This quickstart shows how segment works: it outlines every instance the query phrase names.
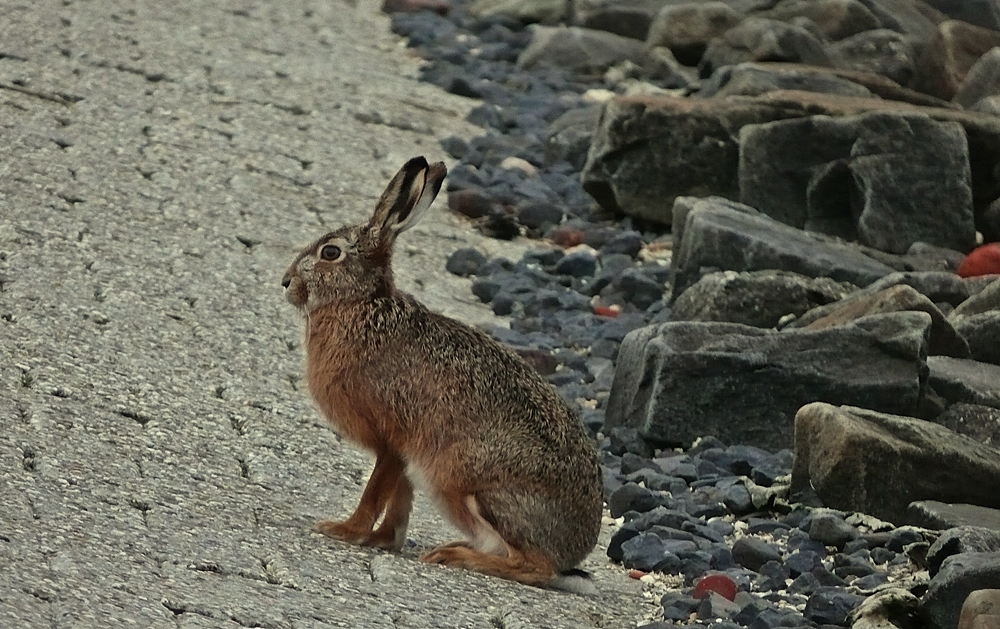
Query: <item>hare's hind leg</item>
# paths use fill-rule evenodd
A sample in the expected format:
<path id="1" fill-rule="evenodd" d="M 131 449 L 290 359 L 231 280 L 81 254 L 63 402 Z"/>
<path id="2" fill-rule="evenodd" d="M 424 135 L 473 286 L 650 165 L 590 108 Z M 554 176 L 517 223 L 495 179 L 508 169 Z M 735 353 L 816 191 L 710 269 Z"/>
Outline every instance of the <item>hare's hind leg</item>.
<path id="1" fill-rule="evenodd" d="M 482 517 L 478 504 L 473 495 L 459 496 L 444 496 L 442 502 L 453 522 L 472 539 L 468 542 L 457 542 L 439 546 L 422 557 L 421 561 L 454 566 L 535 586 L 543 586 L 553 581 L 556 572 L 550 560 L 538 549 L 515 547 L 505 541 L 492 525 Z"/>
<path id="2" fill-rule="evenodd" d="M 402 481 L 411 495 L 402 501 L 393 501 L 393 507 L 399 502 L 397 511 L 405 506 L 407 521 L 412 499 L 412 491 L 403 474 L 404 464 L 398 456 L 390 453 L 383 453 L 378 455 L 374 468 L 357 507 L 354 512 L 347 520 L 341 521 L 326 520 L 317 522 L 315 526 L 316 530 L 330 537 L 354 544 L 364 544 L 372 535 L 372 530 L 376 522 L 386 508 L 386 504 L 398 493 Z M 398 524 L 399 514 L 395 513 L 394 518 Z"/>

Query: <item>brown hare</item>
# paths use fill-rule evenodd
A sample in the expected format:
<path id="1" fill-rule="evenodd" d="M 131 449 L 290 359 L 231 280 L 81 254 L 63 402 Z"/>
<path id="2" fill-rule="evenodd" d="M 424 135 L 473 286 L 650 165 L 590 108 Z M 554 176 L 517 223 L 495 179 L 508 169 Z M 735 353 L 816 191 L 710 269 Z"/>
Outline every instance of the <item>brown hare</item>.
<path id="1" fill-rule="evenodd" d="M 575 568 L 596 545 L 602 513 L 602 478 L 595 448 L 577 417 L 553 387 L 520 358 L 485 333 L 431 311 L 394 286 L 391 258 L 395 237 L 421 220 L 437 194 L 448 171 L 442 162 L 429 165 L 422 156 L 409 160 L 387 185 L 368 223 L 338 229 L 319 238 L 297 256 L 282 279 L 287 300 L 304 312 L 308 384 L 316 404 L 341 435 L 375 453 L 376 463 L 356 511 L 344 521 L 320 521 L 315 527 L 325 535 L 354 544 L 399 550 L 404 542 L 415 485 L 435 499 L 447 516 L 469 539 L 433 548 L 421 560 L 456 566 L 528 584 L 575 590 L 590 589 Z"/>

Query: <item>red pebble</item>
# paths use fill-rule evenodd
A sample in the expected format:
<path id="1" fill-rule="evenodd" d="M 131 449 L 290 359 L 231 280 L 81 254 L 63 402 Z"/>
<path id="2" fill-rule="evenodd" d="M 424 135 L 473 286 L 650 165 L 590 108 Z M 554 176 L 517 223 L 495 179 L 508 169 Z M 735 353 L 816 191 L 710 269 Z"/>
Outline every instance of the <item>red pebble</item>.
<path id="1" fill-rule="evenodd" d="M 636 580 L 640 579 L 647 574 L 647 573 L 637 569 L 632 569 L 629 573 L 629 577 Z"/>
<path id="2" fill-rule="evenodd" d="M 1000 241 L 983 245 L 977 248 L 967 255 L 957 271 L 958 275 L 964 278 L 992 274 L 1000 274 Z"/>
<path id="3" fill-rule="evenodd" d="M 694 599 L 701 599 L 708 595 L 710 591 L 718 594 L 729 600 L 733 600 L 735 598 L 737 587 L 734 581 L 726 575 L 720 574 L 714 574 L 703 577 L 696 583 L 693 594 Z"/>
<path id="4" fill-rule="evenodd" d="M 567 248 L 582 244 L 584 237 L 584 233 L 580 230 L 575 228 L 563 226 L 559 226 L 551 232 L 550 237 L 554 243 L 562 247 Z"/>
<path id="5" fill-rule="evenodd" d="M 594 314 L 601 316 L 608 317 L 617 317 L 621 313 L 621 309 L 618 305 L 606 306 L 598 305 L 594 307 Z"/>

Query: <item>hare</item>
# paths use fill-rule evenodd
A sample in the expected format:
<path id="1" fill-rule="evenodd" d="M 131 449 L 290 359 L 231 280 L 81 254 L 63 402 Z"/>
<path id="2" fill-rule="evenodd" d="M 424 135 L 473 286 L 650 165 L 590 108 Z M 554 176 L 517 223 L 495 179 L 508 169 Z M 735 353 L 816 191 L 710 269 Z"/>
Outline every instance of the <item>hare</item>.
<path id="1" fill-rule="evenodd" d="M 282 278 L 287 300 L 304 313 L 308 387 L 317 405 L 339 434 L 373 452 L 377 461 L 355 512 L 343 521 L 319 521 L 315 527 L 323 534 L 346 542 L 398 551 L 403 546 L 415 487 L 428 492 L 468 540 L 442 545 L 423 555 L 422 561 L 459 567 L 536 586 L 576 590 L 593 587 L 577 581 L 582 572 L 574 569 L 596 545 L 603 508 L 602 481 L 596 450 L 578 418 L 553 387 L 518 356 L 485 333 L 430 310 L 394 286 L 391 258 L 395 238 L 420 220 L 436 196 L 448 171 L 442 162 L 429 165 L 422 156 L 409 160 L 388 184 L 368 222 L 331 231 L 303 249 Z"/>

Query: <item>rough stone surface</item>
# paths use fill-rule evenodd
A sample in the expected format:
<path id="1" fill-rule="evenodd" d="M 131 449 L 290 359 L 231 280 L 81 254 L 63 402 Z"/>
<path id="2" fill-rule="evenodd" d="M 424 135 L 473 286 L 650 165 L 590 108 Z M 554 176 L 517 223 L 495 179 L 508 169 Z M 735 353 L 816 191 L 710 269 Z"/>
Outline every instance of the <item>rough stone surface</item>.
<path id="1" fill-rule="evenodd" d="M 734 136 L 744 124 L 769 121 L 785 117 L 782 109 L 749 103 L 665 97 L 617 97 L 607 103 L 597 127 L 582 176 L 583 187 L 607 210 L 669 225 L 674 201 L 680 195 L 703 196 L 713 194 L 734 198 L 738 197 L 737 163 L 739 150 Z"/>
<path id="2" fill-rule="evenodd" d="M 1000 366 L 964 359 L 960 359 L 943 356 L 931 356 L 927 362 L 930 372 L 928 382 L 937 393 L 952 403 L 958 402 L 983 405 L 1000 409 Z"/>
<path id="3" fill-rule="evenodd" d="M 672 310 L 672 321 L 723 321 L 767 328 L 776 327 L 782 318 L 788 315 L 800 316 L 816 307 L 838 301 L 858 289 L 854 286 L 822 277 L 814 278 L 782 271 L 759 271 L 744 273 L 728 271 L 706 275 L 686 290 L 675 300 Z"/>
<path id="4" fill-rule="evenodd" d="M 966 435 L 987 445 L 1000 446 L 1000 409 L 978 404 L 954 403 L 949 406 L 935 421 L 960 434 Z"/>
<path id="5" fill-rule="evenodd" d="M 427 499 L 418 499 L 405 549 L 399 555 L 337 543 L 311 530 L 316 519 L 345 517 L 356 504 L 373 460 L 335 436 L 311 405 L 302 380 L 302 321 L 282 297 L 280 277 L 302 245 L 343 223 L 365 219 L 391 175 L 414 154 L 445 160 L 435 138 L 479 132 L 462 120 L 472 103 L 416 80 L 420 64 L 400 46 L 375 0 L 346 3 L 140 3 L 99 0 L 82 4 L 42 0 L 0 5 L 0 146 L 0 461 L 0 627 L 148 628 L 335 627 L 633 626 L 648 606 L 628 578 L 599 552 L 582 567 L 594 573 L 598 596 L 590 600 L 418 562 L 421 551 L 460 538 Z M 444 271 L 446 256 L 461 246 L 517 258 L 526 245 L 485 240 L 445 209 L 442 198 L 423 223 L 399 238 L 396 280 L 432 308 L 471 323 L 504 323 L 469 297 L 469 282 Z"/>
<path id="6" fill-rule="evenodd" d="M 993 490 L 1000 479 L 1000 452 L 931 422 L 858 408 L 838 407 L 823 403 L 813 403 L 802 408 L 795 417 L 795 459 L 792 476 L 792 492 L 812 487 L 827 506 L 838 509 L 859 511 L 896 523 L 904 523 L 909 503 L 919 500 L 945 500 L 1000 508 L 1000 494 Z"/>
<path id="7" fill-rule="evenodd" d="M 649 29 L 646 39 L 647 46 L 664 46 L 670 49 L 678 61 L 686 65 L 693 66 L 698 64 L 709 42 L 739 24 L 744 17 L 724 2 L 704 2 L 664 6 L 656 16 Z"/>
<path id="8" fill-rule="evenodd" d="M 833 41 L 840 40 L 855 34 L 879 28 L 880 22 L 876 16 L 862 4 L 856 0 L 781 0 L 772 9 L 760 13 L 761 16 L 784 21 L 790 21 L 796 17 L 804 17 L 810 19 L 826 39 Z"/>
<path id="9" fill-rule="evenodd" d="M 972 592 L 965 600 L 962 607 L 958 624 L 958 629 L 972 629 L 977 626 L 981 627 L 990 625 L 979 624 L 977 620 L 981 617 L 989 617 L 989 621 L 984 618 L 983 623 L 990 622 L 994 627 L 1000 620 L 1000 589 L 980 589 Z"/>
<path id="10" fill-rule="evenodd" d="M 930 318 L 924 313 L 897 313 L 870 317 L 831 330 L 775 332 L 736 324 L 679 322 L 635 330 L 626 337 L 620 351 L 606 414 L 607 426 L 636 426 L 647 440 L 658 443 L 689 445 L 698 436 L 711 433 L 726 442 L 778 449 L 790 446 L 793 415 L 804 405 L 817 399 L 866 404 L 892 412 L 915 413 L 920 402 L 923 361 Z"/>
<path id="11" fill-rule="evenodd" d="M 958 20 L 948 20 L 938 25 L 935 33 L 923 53 L 917 66 L 914 81 L 914 88 L 945 100 L 950 100 L 955 97 L 972 66 L 981 56 L 1000 44 L 1000 32 L 993 31 Z"/>
<path id="12" fill-rule="evenodd" d="M 824 72 L 812 66 L 801 66 L 797 64 L 755 63 L 747 62 L 721 68 L 713 74 L 711 78 L 703 82 L 696 96 L 700 97 L 754 96 L 777 90 L 797 90 L 857 97 L 873 97 L 873 93 L 865 86 L 831 72 Z"/>
<path id="13" fill-rule="evenodd" d="M 836 67 L 873 72 L 882 75 L 902 85 L 908 85 L 914 76 L 916 63 L 916 50 L 911 40 L 903 34 L 891 29 L 878 29 L 862 32 L 829 45 L 827 49 Z"/>
<path id="14" fill-rule="evenodd" d="M 967 340 L 971 351 L 971 357 L 977 361 L 1000 365 L 1000 311 L 992 311 L 981 314 L 955 317 L 951 321 L 956 331 Z"/>
<path id="15" fill-rule="evenodd" d="M 1000 95 L 1000 47 L 994 47 L 980 57 L 969 70 L 961 84 L 953 100 L 964 107 L 970 108 L 984 98 Z"/>
<path id="16" fill-rule="evenodd" d="M 744 126 L 740 138 L 740 200 L 790 225 L 861 241 L 878 249 L 895 253 L 905 253 L 914 242 L 920 241 L 965 252 L 976 244 L 971 179 L 966 137 L 960 124 L 944 123 L 921 117 L 884 113 L 872 113 L 854 117 L 837 118 L 815 117 Z M 804 147 L 800 151 L 787 152 L 788 145 Z"/>
<path id="17" fill-rule="evenodd" d="M 608 68 L 625 60 L 641 58 L 644 48 L 642 43 L 634 39 L 602 31 L 578 27 L 564 27 L 537 26 L 533 28 L 531 42 L 518 58 L 518 66 L 529 69 L 540 64 L 546 64 L 582 73 L 601 73 Z"/>
<path id="18" fill-rule="evenodd" d="M 932 355 L 944 355 L 960 358 L 968 358 L 970 354 L 969 343 L 955 329 L 931 300 L 906 284 L 899 284 L 878 292 L 863 294 L 857 297 L 850 295 L 831 307 L 825 315 L 810 322 L 804 329 L 818 330 L 840 325 L 864 316 L 889 312 L 910 311 L 925 312 L 931 316 L 932 321 L 927 351 Z"/>
<path id="19" fill-rule="evenodd" d="M 832 65 L 821 40 L 814 34 L 802 27 L 775 20 L 757 17 L 751 17 L 710 42 L 699 64 L 699 74 L 703 77 L 708 77 L 716 70 L 727 65 L 759 60 L 797 62 L 816 65 Z"/>
<path id="20" fill-rule="evenodd" d="M 907 522 L 913 525 L 936 530 L 942 530 L 965 526 L 988 528 L 1000 533 L 1000 509 L 995 509 L 965 504 L 951 504 L 929 500 L 912 502 L 907 508 Z"/>
<path id="21" fill-rule="evenodd" d="M 994 311 L 1000 311 L 1000 280 L 990 280 L 988 285 L 981 290 L 970 295 L 970 298 L 958 305 L 950 315 L 953 319 L 964 316 L 974 315 Z"/>
<path id="22" fill-rule="evenodd" d="M 740 211 L 731 205 L 707 199 L 696 203 L 683 202 L 688 208 L 677 216 L 684 216 L 683 229 L 674 236 L 679 239 L 679 246 L 675 246 L 673 264 L 676 271 L 673 295 L 679 295 L 700 278 L 702 267 L 743 272 L 770 269 L 779 269 L 811 277 L 825 277 L 859 286 L 866 286 L 893 272 L 892 268 L 870 257 L 858 247 L 805 232 L 755 212 Z"/>
<path id="23" fill-rule="evenodd" d="M 940 571 L 931 579 L 927 593 L 922 602 L 922 610 L 937 629 L 949 629 L 957 627 L 964 602 L 973 591 L 985 589 L 1000 589 L 1000 552 L 970 552 L 951 556 L 943 564 Z"/>

